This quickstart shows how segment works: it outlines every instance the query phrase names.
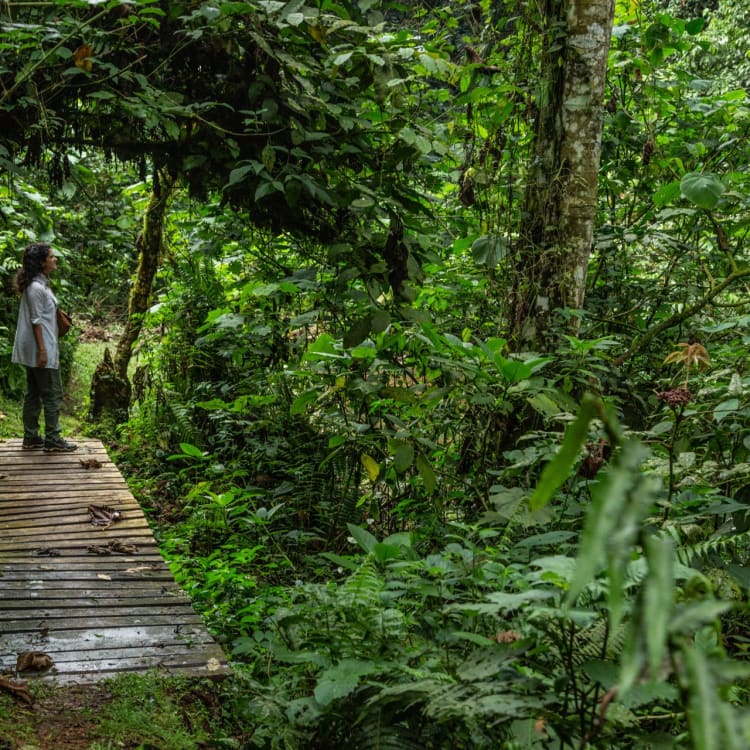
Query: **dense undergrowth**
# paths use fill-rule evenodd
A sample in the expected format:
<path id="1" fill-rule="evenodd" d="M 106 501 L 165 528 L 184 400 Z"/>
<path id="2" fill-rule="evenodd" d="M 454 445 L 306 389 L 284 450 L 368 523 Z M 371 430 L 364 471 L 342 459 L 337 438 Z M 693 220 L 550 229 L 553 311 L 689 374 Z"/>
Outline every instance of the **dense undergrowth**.
<path id="1" fill-rule="evenodd" d="M 247 746 L 288 747 L 707 747 L 711 736 L 738 748 L 746 742 L 747 621 L 745 424 L 750 381 L 732 361 L 742 321 L 706 345 L 715 357 L 702 373 L 681 347 L 656 382 L 606 394 L 603 381 L 612 382 L 611 352 L 616 339 L 574 340 L 555 357 L 507 357 L 500 340 L 468 341 L 420 325 L 347 350 L 322 333 L 282 375 L 245 363 L 235 383 L 222 328 L 189 342 L 182 328 L 169 335 L 167 299 L 159 310 L 162 337 L 151 353 L 162 361 L 164 381 L 148 383 L 130 421 L 110 434 L 120 465 L 149 512 L 174 573 L 235 661 L 235 721 L 251 729 Z M 512 445 L 500 440 L 509 423 L 516 426 Z M 467 413 L 476 418 L 476 431 L 466 431 Z M 637 411 L 637 431 L 625 421 Z"/>

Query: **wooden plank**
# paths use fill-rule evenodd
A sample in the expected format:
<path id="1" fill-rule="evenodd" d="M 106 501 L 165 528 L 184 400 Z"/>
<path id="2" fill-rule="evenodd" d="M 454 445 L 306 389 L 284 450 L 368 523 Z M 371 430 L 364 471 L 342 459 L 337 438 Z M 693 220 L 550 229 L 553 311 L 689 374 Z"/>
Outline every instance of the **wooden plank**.
<path id="1" fill-rule="evenodd" d="M 86 439 L 74 454 L 22 451 L 20 439 L 0 441 L 0 661 L 4 670 L 13 669 L 17 654 L 24 650 L 41 650 L 53 656 L 55 668 L 40 678 L 57 682 L 88 682 L 125 671 L 160 669 L 172 674 L 215 676 L 227 673 L 229 668 L 220 647 L 215 643 L 172 576 L 159 551 L 145 516 L 100 442 Z M 87 509 L 89 504 L 108 505 L 121 511 L 122 518 L 107 528 L 92 526 Z M 89 546 L 103 547 L 113 540 L 136 545 L 138 552 L 125 555 L 90 555 Z M 95 455 L 102 467 L 86 470 L 80 462 Z M 56 555 L 37 554 L 53 550 Z"/>
<path id="2" fill-rule="evenodd" d="M 106 497 L 112 498 L 114 502 L 122 502 L 132 505 L 132 498 L 126 488 L 110 489 L 100 489 L 92 490 L 82 493 L 79 489 L 73 488 L 63 492 L 52 492 L 48 493 L 30 492 L 15 493 L 13 497 L 4 502 L 0 493 L 0 515 L 12 515 L 16 513 L 33 512 L 42 504 L 49 507 L 54 507 L 55 505 L 84 507 L 91 503 L 102 504 L 102 499 Z"/>
<path id="3" fill-rule="evenodd" d="M 131 671 L 138 669 L 160 667 L 170 670 L 176 667 L 181 670 L 186 666 L 203 669 L 207 672 L 220 670 L 223 656 L 219 648 L 214 644 L 198 644 L 194 646 L 166 645 L 159 647 L 148 647 L 144 646 L 134 649 L 108 651 L 104 650 L 78 653 L 74 652 L 55 654 L 50 654 L 53 664 L 49 674 L 56 677 L 61 674 L 74 675 L 83 671 L 93 671 L 97 673 L 105 673 Z M 10 659 L 11 666 L 16 660 Z"/>
<path id="4" fill-rule="evenodd" d="M 73 625 L 67 617 L 53 618 L 30 617 L 4 620 L 2 626 L 3 634 L 0 638 L 0 648 L 4 647 L 5 641 L 15 634 L 21 634 L 31 643 L 43 642 L 43 638 L 41 634 L 43 630 L 66 632 L 71 631 L 89 631 L 93 629 L 97 632 L 110 628 L 116 629 L 127 634 L 130 629 L 143 626 L 147 622 L 151 627 L 162 625 L 177 628 L 192 626 L 202 626 L 202 619 L 198 615 L 184 612 L 175 612 L 168 615 L 159 615 L 151 614 L 146 621 L 143 617 L 128 615 L 104 615 L 93 618 L 81 618 Z"/>
<path id="5" fill-rule="evenodd" d="M 82 629 L 50 630 L 43 635 L 38 633 L 30 640 L 27 633 L 18 633 L 8 637 L 6 644 L 6 650 L 1 653 L 3 658 L 28 650 L 42 650 L 49 654 L 65 652 L 76 654 L 105 649 L 110 651 L 152 646 L 159 648 L 165 645 L 190 645 L 212 642 L 206 638 L 206 632 L 198 619 L 190 623 L 184 622 L 177 627 L 166 624 L 148 625 L 136 623 L 128 627 L 104 627 L 96 629 Z"/>
<path id="6" fill-rule="evenodd" d="M 200 648 L 189 650 L 184 653 L 148 654 L 138 656 L 126 655 L 122 658 L 94 658 L 90 660 L 62 661 L 55 662 L 54 671 L 42 677 L 56 683 L 64 682 L 59 678 L 66 675 L 73 683 L 90 682 L 100 679 L 111 678 L 123 672 L 159 670 L 171 675 L 182 675 L 187 672 L 192 676 L 217 676 L 228 671 L 222 662 L 223 656 L 219 648 L 205 645 Z"/>
<path id="7" fill-rule="evenodd" d="M 70 500 L 63 498 L 36 498 L 33 505 L 23 505 L 12 508 L 0 509 L 0 524 L 12 524 L 19 521 L 27 521 L 32 522 L 37 519 L 63 519 L 74 515 L 84 522 L 88 522 L 88 505 L 109 506 L 121 511 L 123 517 L 130 516 L 144 518 L 142 510 L 130 500 L 108 494 L 100 496 L 86 496 L 83 506 L 81 499 Z"/>
<path id="8" fill-rule="evenodd" d="M 218 661 L 222 658 L 221 651 L 215 644 L 197 641 L 193 643 L 159 643 L 155 645 L 146 644 L 133 647 L 120 648 L 109 646 L 102 648 L 79 651 L 71 650 L 72 645 L 65 645 L 58 651 L 46 646 L 41 650 L 51 658 L 54 664 L 53 669 L 58 672 L 71 671 L 71 665 L 86 661 L 89 669 L 93 667 L 101 668 L 101 665 L 120 666 L 142 659 L 152 662 L 156 660 L 160 663 L 165 659 L 177 659 L 189 661 L 194 664 L 200 664 L 212 658 Z M 12 652 L 5 655 L 0 653 L 0 665 L 15 665 L 16 657 Z"/>
<path id="9" fill-rule="evenodd" d="M 152 587 L 157 584 L 174 583 L 173 577 L 168 568 L 150 569 L 146 566 L 133 566 L 125 570 L 115 567 L 80 568 L 74 571 L 58 571 L 52 572 L 24 571 L 3 576 L 1 591 L 40 585 L 48 587 L 77 589 L 83 586 L 96 584 L 100 582 L 105 586 L 120 585 L 141 585 Z"/>
<path id="10" fill-rule="evenodd" d="M 57 570 L 49 566 L 25 565 L 25 561 L 9 559 L 14 568 L 0 574 L 0 578 L 9 581 L 43 577 L 50 580 L 57 579 L 76 581 L 92 577 L 104 572 L 117 575 L 124 579 L 136 577 L 161 578 L 172 579 L 171 571 L 162 561 L 158 555 L 145 555 L 136 557 L 119 555 L 101 556 L 97 555 L 95 566 L 92 560 L 93 556 L 89 555 L 85 558 L 63 556 L 54 559 L 64 560 L 67 564 L 65 569 Z M 123 562 L 129 567 L 123 568 Z"/>
<path id="11" fill-rule="evenodd" d="M 58 599 L 70 600 L 71 592 L 75 592 L 77 598 L 100 598 L 107 592 L 112 592 L 113 581 L 99 579 L 87 582 L 84 589 L 79 581 L 77 585 L 63 585 L 59 582 L 27 581 L 24 585 L 18 588 L 3 588 L 4 602 L 7 595 L 8 601 L 34 599 L 43 598 L 48 601 Z M 153 596 L 154 587 L 152 581 L 133 581 L 127 583 L 127 590 L 129 597 L 134 598 L 141 596 Z M 161 595 L 182 595 L 182 590 L 175 584 L 169 585 L 162 583 L 160 589 Z"/>
<path id="12" fill-rule="evenodd" d="M 45 533 L 39 529 L 19 537 L 14 536 L 2 543 L 5 550 L 24 549 L 32 550 L 50 546 L 69 547 L 105 543 L 109 540 L 130 537 L 140 537 L 156 544 L 149 527 L 132 527 L 120 530 L 115 525 L 108 528 L 79 529 L 68 531 L 62 529 L 58 532 L 52 531 Z"/>
<path id="13" fill-rule="evenodd" d="M 50 538 L 57 536 L 73 537 L 89 539 L 93 542 L 97 540 L 131 535 L 140 536 L 153 536 L 149 528 L 140 519 L 124 518 L 109 527 L 100 527 L 94 526 L 87 521 L 82 521 L 75 523 L 34 523 L 30 527 L 0 525 L 0 535 L 11 536 L 19 541 L 28 541 L 33 537 Z"/>
<path id="14" fill-rule="evenodd" d="M 71 607 L 78 608 L 82 607 L 94 609 L 104 607 L 121 609 L 125 608 L 129 610 L 131 606 L 146 606 L 152 604 L 158 607 L 166 607 L 176 605 L 182 606 L 187 600 L 184 594 L 178 596 L 161 593 L 161 587 L 154 587 L 153 589 L 136 597 L 132 596 L 129 587 L 122 593 L 110 590 L 101 592 L 97 595 L 88 597 L 81 593 L 73 597 L 69 596 L 61 600 L 55 598 L 48 600 L 41 598 L 41 603 L 48 604 L 64 608 Z M 30 609 L 35 611 L 40 602 L 40 597 L 35 597 L 33 591 L 29 591 L 26 596 L 19 599 L 9 597 L 4 590 L 2 602 L 3 609 L 5 614 L 14 609 Z"/>

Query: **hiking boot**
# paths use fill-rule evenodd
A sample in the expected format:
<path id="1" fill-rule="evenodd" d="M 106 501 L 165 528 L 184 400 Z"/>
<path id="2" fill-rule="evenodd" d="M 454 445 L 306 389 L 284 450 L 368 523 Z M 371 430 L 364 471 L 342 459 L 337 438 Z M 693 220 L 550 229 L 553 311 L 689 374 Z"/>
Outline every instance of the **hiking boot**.
<path id="1" fill-rule="evenodd" d="M 77 450 L 78 446 L 74 443 L 68 442 L 61 438 L 59 438 L 52 440 L 45 440 L 43 450 L 46 452 L 71 452 Z"/>
<path id="2" fill-rule="evenodd" d="M 22 449 L 27 450 L 39 450 L 45 448 L 45 440 L 40 436 L 29 438 L 24 438 L 22 444 Z"/>

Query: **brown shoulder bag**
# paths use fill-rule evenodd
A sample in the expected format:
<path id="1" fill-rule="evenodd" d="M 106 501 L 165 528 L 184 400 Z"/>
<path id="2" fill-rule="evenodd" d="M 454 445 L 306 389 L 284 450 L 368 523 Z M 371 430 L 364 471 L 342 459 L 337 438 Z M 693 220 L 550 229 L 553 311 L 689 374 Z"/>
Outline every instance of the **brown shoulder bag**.
<path id="1" fill-rule="evenodd" d="M 58 336 L 64 336 L 69 330 L 72 325 L 72 317 L 58 307 L 56 310 L 57 323 L 58 329 Z"/>

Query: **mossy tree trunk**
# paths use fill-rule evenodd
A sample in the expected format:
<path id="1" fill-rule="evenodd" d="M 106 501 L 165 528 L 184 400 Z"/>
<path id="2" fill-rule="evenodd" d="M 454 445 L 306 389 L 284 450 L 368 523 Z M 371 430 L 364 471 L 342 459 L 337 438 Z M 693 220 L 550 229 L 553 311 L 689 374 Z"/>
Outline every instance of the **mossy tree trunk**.
<path id="1" fill-rule="evenodd" d="M 577 311 L 583 307 L 587 273 L 596 214 L 601 142 L 603 100 L 613 14 L 613 0 L 546 0 L 544 13 L 546 29 L 542 60 L 543 75 L 532 163 L 525 195 L 524 218 L 516 251 L 516 275 L 513 302 L 512 337 L 519 348 L 546 350 L 553 348 L 557 330 L 577 331 L 577 318 L 573 315 L 570 323 L 555 318 L 555 311 L 562 309 Z"/>
<path id="2" fill-rule="evenodd" d="M 130 295 L 127 320 L 113 359 L 107 349 L 92 378 L 91 397 L 91 418 L 97 421 L 107 415 L 119 422 L 126 417 L 130 399 L 131 388 L 127 373 L 134 345 L 141 331 L 144 315 L 149 308 L 154 277 L 158 269 L 163 247 L 163 228 L 168 207 L 175 183 L 174 177 L 165 170 L 155 170 L 152 190 L 144 216 L 142 231 L 137 239 L 138 265 Z"/>
<path id="3" fill-rule="evenodd" d="M 163 247 L 163 228 L 167 210 L 174 186 L 174 178 L 165 170 L 155 172 L 153 186 L 148 205 L 145 213 L 142 232 L 137 241 L 139 263 L 130 295 L 127 321 L 123 333 L 118 342 L 113 365 L 119 378 L 127 381 L 127 372 L 133 348 L 142 328 L 143 317 L 149 307 L 154 277 L 158 269 Z"/>

